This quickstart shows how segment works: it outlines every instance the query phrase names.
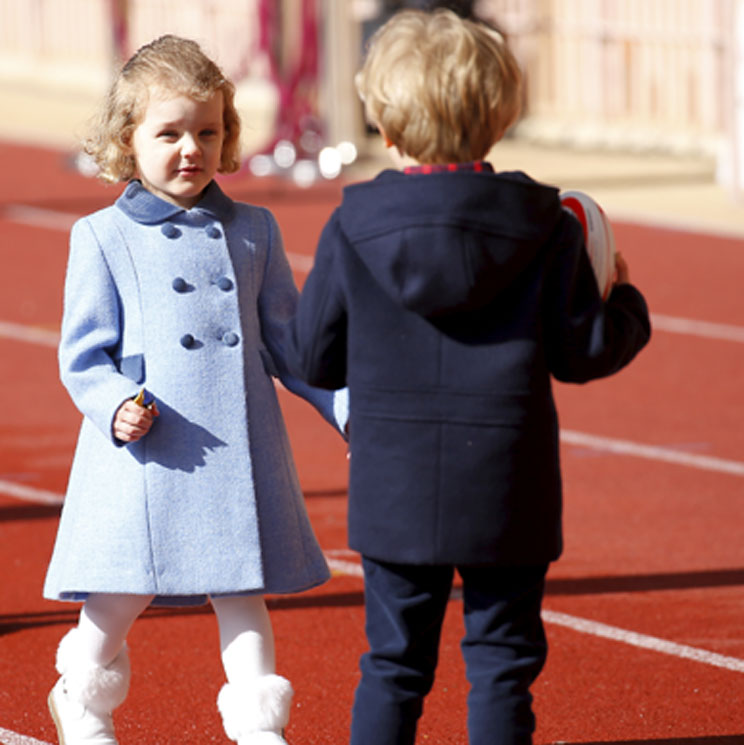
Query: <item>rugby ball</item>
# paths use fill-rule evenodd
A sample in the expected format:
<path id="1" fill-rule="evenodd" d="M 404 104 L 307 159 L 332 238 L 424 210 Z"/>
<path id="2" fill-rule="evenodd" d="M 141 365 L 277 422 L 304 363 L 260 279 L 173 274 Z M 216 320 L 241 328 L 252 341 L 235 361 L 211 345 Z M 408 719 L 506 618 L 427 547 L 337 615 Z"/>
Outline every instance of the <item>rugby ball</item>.
<path id="1" fill-rule="evenodd" d="M 597 202 L 585 193 L 580 191 L 565 191 L 560 193 L 560 198 L 563 208 L 573 213 L 582 225 L 586 247 L 602 298 L 607 300 L 613 285 L 615 274 L 615 245 L 612 227 L 604 212 Z"/>

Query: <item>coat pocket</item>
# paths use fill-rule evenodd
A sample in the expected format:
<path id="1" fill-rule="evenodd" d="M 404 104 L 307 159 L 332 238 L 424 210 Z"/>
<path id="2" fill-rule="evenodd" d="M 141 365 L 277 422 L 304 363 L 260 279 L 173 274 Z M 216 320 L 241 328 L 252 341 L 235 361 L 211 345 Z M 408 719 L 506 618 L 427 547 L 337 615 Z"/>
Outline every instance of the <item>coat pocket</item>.
<path id="1" fill-rule="evenodd" d="M 117 361 L 117 366 L 120 372 L 135 383 L 142 383 L 145 378 L 145 363 L 143 354 L 135 354 L 123 358 Z"/>

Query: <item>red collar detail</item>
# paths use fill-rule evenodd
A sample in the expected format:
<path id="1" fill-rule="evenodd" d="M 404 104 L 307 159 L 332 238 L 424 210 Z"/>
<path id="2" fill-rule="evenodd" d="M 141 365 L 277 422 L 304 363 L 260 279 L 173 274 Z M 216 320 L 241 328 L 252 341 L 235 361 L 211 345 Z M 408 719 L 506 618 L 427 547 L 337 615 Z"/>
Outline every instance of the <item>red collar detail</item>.
<path id="1" fill-rule="evenodd" d="M 403 172 L 406 174 L 426 174 L 465 171 L 484 172 L 493 172 L 493 168 L 490 163 L 483 161 L 474 161 L 476 162 L 460 163 L 436 164 L 425 164 L 405 167 Z"/>

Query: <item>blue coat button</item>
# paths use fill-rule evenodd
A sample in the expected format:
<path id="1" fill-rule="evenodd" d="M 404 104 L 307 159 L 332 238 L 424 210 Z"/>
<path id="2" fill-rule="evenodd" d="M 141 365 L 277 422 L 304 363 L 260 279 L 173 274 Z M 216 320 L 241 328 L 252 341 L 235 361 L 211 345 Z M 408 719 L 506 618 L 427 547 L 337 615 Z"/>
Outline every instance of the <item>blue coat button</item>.
<path id="1" fill-rule="evenodd" d="M 220 290 L 227 292 L 233 289 L 233 283 L 231 279 L 227 277 L 221 277 L 217 280 L 217 284 Z"/>
<path id="2" fill-rule="evenodd" d="M 232 332 L 226 332 L 223 337 L 222 340 L 224 344 L 230 347 L 234 347 L 239 343 L 239 339 L 238 335 Z"/>
<path id="3" fill-rule="evenodd" d="M 221 237 L 221 232 L 219 228 L 214 225 L 210 225 L 206 230 L 208 236 L 213 239 L 217 239 Z"/>
<path id="4" fill-rule="evenodd" d="M 183 293 L 187 291 L 188 285 L 186 281 L 181 277 L 176 277 L 172 282 L 172 286 L 173 290 L 179 293 Z"/>
<path id="5" fill-rule="evenodd" d="M 194 336 L 190 334 L 186 334 L 181 337 L 180 342 L 184 348 L 189 349 L 193 347 L 195 342 Z"/>
<path id="6" fill-rule="evenodd" d="M 168 238 L 173 239 L 180 235 L 180 230 L 176 226 L 171 223 L 164 223 L 161 227 L 161 231 L 164 236 Z"/>

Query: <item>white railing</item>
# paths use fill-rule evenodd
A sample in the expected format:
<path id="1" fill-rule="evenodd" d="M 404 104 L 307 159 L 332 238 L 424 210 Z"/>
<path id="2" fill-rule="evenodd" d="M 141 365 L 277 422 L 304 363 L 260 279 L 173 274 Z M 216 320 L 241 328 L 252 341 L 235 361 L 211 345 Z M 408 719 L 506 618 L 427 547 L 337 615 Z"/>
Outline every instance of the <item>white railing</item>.
<path id="1" fill-rule="evenodd" d="M 60 85 L 79 89 L 100 86 L 108 77 L 111 62 L 107 2 L 100 0 L 72 0 L 68 2 L 49 0 L 0 0 L 0 73 L 4 79 L 56 87 Z"/>
<path id="2" fill-rule="evenodd" d="M 127 36 L 125 40 L 118 38 L 114 26 L 117 13 L 114 0 L 0 0 L 0 68 L 5 75 L 48 77 L 53 80 L 67 77 L 72 85 L 89 85 L 109 75 L 117 57 L 117 46 L 123 42 L 125 56 L 162 33 L 174 33 L 197 39 L 211 55 L 217 59 L 231 77 L 239 79 L 261 71 L 258 47 L 257 0 L 128 0 L 118 3 L 119 12 L 126 20 Z"/>
<path id="3" fill-rule="evenodd" d="M 249 76 L 264 75 L 265 69 L 259 51 L 259 32 L 256 0 L 128 0 L 129 53 L 161 33 L 172 33 L 194 39 L 199 42 L 208 54 L 215 59 L 233 80 L 239 81 Z"/>
<path id="4" fill-rule="evenodd" d="M 196 39 L 238 85 L 237 103 L 244 119 L 244 145 L 247 152 L 259 148 L 271 133 L 277 97 L 268 80 L 266 61 L 259 51 L 257 0 L 0 0 L 0 80 L 15 91 L 34 91 L 40 100 L 46 95 L 69 100 L 72 107 L 77 99 L 87 110 L 102 97 L 121 58 L 127 57 L 141 45 L 164 33 L 172 33 Z"/>
<path id="5" fill-rule="evenodd" d="M 736 154 L 736 122 L 744 117 L 744 73 L 743 40 L 736 44 L 736 8 L 744 8 L 744 0 L 479 0 L 478 10 L 506 31 L 524 69 L 527 79 L 525 116 L 516 132 L 526 137 L 599 146 L 647 148 L 712 155 L 723 147 Z M 250 86 L 261 82 L 267 104 L 254 95 L 253 104 L 273 107 L 266 62 L 258 50 L 257 0 L 0 0 L 0 75 L 5 80 L 43 87 L 104 90 L 116 61 L 117 41 L 112 22 L 116 8 L 127 10 L 128 52 L 159 34 L 171 32 L 196 38 L 233 78 Z M 349 44 L 337 44 L 325 34 L 325 79 L 337 81 L 331 102 L 340 110 L 358 106 L 352 89 L 341 95 L 357 63 Z M 352 0 L 317 0 L 323 10 L 326 31 L 354 24 Z M 285 19 L 299 18 L 291 9 L 299 0 L 276 0 L 285 10 Z M 744 153 L 744 122 L 737 152 Z"/>
<path id="6" fill-rule="evenodd" d="M 540 138 L 566 140 L 581 144 L 629 146 L 677 151 L 714 153 L 729 131 L 732 102 L 733 0 L 481 0 L 479 10 L 506 31 L 527 74 L 526 115 L 521 132 Z"/>

